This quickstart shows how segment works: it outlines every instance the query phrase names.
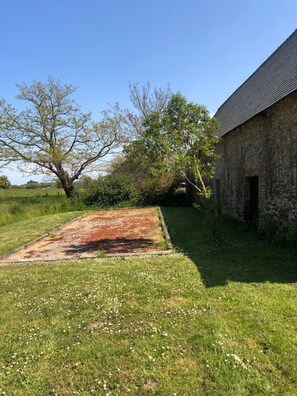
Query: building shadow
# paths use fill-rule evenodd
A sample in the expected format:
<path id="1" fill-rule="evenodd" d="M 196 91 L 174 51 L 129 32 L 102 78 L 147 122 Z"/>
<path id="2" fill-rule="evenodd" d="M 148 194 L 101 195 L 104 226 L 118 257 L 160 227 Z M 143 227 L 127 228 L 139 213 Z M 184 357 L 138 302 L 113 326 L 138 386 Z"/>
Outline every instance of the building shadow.
<path id="1" fill-rule="evenodd" d="M 256 234 L 249 230 L 245 230 L 242 225 L 230 220 L 226 219 L 222 225 L 221 232 L 224 241 L 221 245 L 213 242 L 207 221 L 202 214 L 193 208 L 164 208 L 163 212 L 175 248 L 189 257 L 196 266 L 206 287 L 225 286 L 229 281 L 249 283 L 262 283 L 266 282 L 277 283 L 297 283 L 297 255 L 295 251 L 274 246 L 260 239 Z"/>

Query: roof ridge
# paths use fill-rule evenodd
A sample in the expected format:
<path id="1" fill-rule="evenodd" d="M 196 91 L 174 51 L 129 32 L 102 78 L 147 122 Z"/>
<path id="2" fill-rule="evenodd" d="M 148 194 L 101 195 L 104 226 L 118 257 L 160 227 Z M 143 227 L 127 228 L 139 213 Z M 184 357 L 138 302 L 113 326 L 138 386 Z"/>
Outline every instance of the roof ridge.
<path id="1" fill-rule="evenodd" d="M 225 121 L 225 126 L 222 122 L 218 132 L 222 131 L 221 136 L 243 123 L 257 114 L 257 108 L 262 107 L 261 111 L 270 106 L 297 88 L 297 29 L 295 29 L 287 39 L 243 82 L 223 103 L 217 110 L 214 117 L 218 116 L 219 121 Z M 230 111 L 234 109 L 234 102 L 238 95 L 238 100 L 236 104 L 237 108 L 233 115 L 228 115 L 228 106 Z M 272 104 L 270 99 L 266 104 L 264 100 L 261 104 L 261 99 L 274 96 L 277 100 Z M 287 62 L 286 52 L 289 49 L 291 56 Z M 256 90 L 257 84 L 261 84 L 261 88 L 258 95 Z M 291 41 L 294 49 L 296 45 L 296 51 L 292 52 L 290 45 Z M 292 76 L 290 84 L 287 84 L 289 76 Z M 247 104 L 247 98 L 251 99 Z M 258 75 L 260 78 L 256 81 Z M 295 74 L 295 66 L 296 68 L 296 77 Z M 288 85 L 288 89 L 284 89 Z M 277 57 L 278 53 L 281 56 Z"/>

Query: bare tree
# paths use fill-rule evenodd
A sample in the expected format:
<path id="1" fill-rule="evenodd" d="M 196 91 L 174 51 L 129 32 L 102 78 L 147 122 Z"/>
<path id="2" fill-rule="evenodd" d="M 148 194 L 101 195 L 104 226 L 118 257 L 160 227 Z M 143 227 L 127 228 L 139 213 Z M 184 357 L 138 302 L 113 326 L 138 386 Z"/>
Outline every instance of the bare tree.
<path id="1" fill-rule="evenodd" d="M 142 133 L 143 129 L 143 120 L 149 117 L 150 114 L 154 112 L 163 112 L 171 98 L 173 93 L 172 92 L 169 84 L 164 88 L 152 88 L 149 82 L 144 85 L 140 85 L 140 83 L 129 84 L 130 94 L 130 99 L 135 111 L 132 111 L 125 109 L 124 113 L 126 121 L 126 127 L 128 131 L 132 134 L 132 137 L 136 137 Z"/>
<path id="2" fill-rule="evenodd" d="M 164 110 L 172 95 L 172 92 L 169 84 L 164 88 L 151 88 L 150 84 L 149 82 L 142 86 L 138 83 L 132 84 L 129 85 L 130 91 L 130 97 L 131 101 L 135 108 L 143 117 L 147 117 L 153 112 L 161 112 Z"/>
<path id="3" fill-rule="evenodd" d="M 19 91 L 17 98 L 29 105 L 25 110 L 19 111 L 4 100 L 0 100 L 0 164 L 4 166 L 13 163 L 17 163 L 18 168 L 25 173 L 40 174 L 54 174 L 60 180 L 67 197 L 72 197 L 74 189 L 74 182 L 87 168 L 88 170 L 109 154 L 121 144 L 123 139 L 122 128 L 122 115 L 117 105 L 111 109 L 102 113 L 102 119 L 99 123 L 93 121 L 90 113 L 83 113 L 71 96 L 77 89 L 72 85 L 62 85 L 49 76 L 47 83 L 33 81 L 32 85 L 22 84 L 18 85 Z"/>

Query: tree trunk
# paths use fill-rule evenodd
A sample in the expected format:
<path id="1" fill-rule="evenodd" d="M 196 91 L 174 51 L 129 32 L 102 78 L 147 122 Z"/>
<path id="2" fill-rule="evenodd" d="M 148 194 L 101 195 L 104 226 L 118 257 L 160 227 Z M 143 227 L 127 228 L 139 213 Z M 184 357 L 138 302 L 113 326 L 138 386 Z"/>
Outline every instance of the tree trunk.
<path id="1" fill-rule="evenodd" d="M 62 187 L 67 197 L 68 198 L 72 198 L 74 194 L 74 187 L 72 179 L 71 181 L 67 173 L 61 168 L 57 170 L 59 171 L 58 177 L 62 185 Z"/>
<path id="2" fill-rule="evenodd" d="M 62 181 L 62 185 L 64 190 L 67 197 L 68 198 L 72 198 L 74 194 L 74 187 L 71 183 L 71 185 L 68 185 L 70 184 L 64 185 Z"/>

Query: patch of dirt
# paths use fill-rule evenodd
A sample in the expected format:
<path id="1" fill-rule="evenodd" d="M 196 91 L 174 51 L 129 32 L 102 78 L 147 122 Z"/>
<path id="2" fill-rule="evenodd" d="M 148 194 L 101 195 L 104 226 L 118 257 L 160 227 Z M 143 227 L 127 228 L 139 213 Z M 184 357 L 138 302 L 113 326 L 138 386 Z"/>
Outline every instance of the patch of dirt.
<path id="1" fill-rule="evenodd" d="M 118 341 L 117 344 L 121 346 L 129 346 L 130 344 L 129 340 L 127 339 L 122 339 Z"/>
<path id="2" fill-rule="evenodd" d="M 125 371 L 122 371 L 119 373 L 120 377 L 127 378 L 131 377 L 132 375 L 132 371 L 127 370 L 123 370 Z"/>
<path id="3" fill-rule="evenodd" d="M 138 301 L 134 300 L 131 300 L 127 302 L 127 304 L 133 307 L 138 307 L 139 305 Z"/>
<path id="4" fill-rule="evenodd" d="M 105 325 L 105 322 L 100 320 L 97 320 L 92 322 L 88 325 L 87 329 L 89 330 L 93 330 L 101 328 Z"/>
<path id="5" fill-rule="evenodd" d="M 187 358 L 181 358 L 176 361 L 176 365 L 181 372 L 185 372 L 192 371 L 196 369 L 197 369 L 197 364 L 193 359 Z"/>
<path id="6" fill-rule="evenodd" d="M 182 297 L 172 297 L 167 299 L 167 304 L 171 307 L 177 307 L 186 303 L 190 301 L 189 299 Z"/>
<path id="7" fill-rule="evenodd" d="M 156 208 L 146 208 L 144 209 L 127 209 L 99 211 L 72 222 L 59 229 L 57 234 L 52 234 L 38 241 L 11 254 L 4 259 L 8 261 L 50 260 L 68 258 L 92 258 L 97 257 L 102 253 L 106 254 L 137 253 L 146 253 L 157 252 L 164 243 L 163 233 L 160 224 L 158 213 Z"/>
<path id="8" fill-rule="evenodd" d="M 146 390 L 154 390 L 157 384 L 157 382 L 151 379 L 147 380 L 143 387 Z"/>

